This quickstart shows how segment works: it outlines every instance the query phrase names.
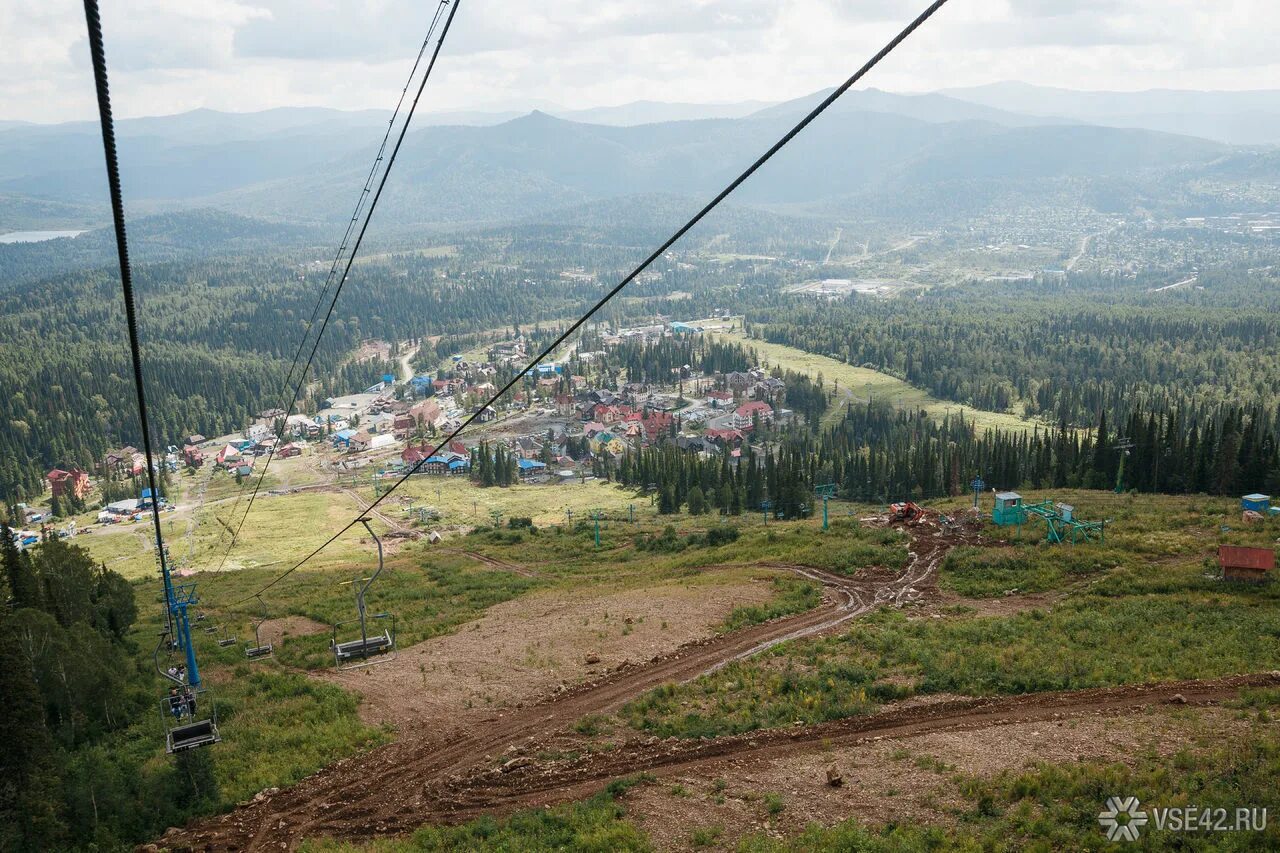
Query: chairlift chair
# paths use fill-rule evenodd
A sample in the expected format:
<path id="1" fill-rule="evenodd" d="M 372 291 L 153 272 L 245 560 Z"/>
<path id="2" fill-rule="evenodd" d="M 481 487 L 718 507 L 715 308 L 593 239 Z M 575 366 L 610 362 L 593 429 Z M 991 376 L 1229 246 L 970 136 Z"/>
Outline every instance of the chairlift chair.
<path id="1" fill-rule="evenodd" d="M 176 697 L 183 702 L 176 714 L 174 710 L 173 697 L 166 697 L 161 700 L 161 714 L 165 723 L 166 741 L 166 753 L 171 754 L 218 743 L 222 740 L 218 730 L 216 709 L 206 692 L 203 698 L 203 703 L 212 710 L 207 716 L 191 714 L 185 697 Z"/>
<path id="2" fill-rule="evenodd" d="M 338 670 L 351 669 L 391 660 L 395 649 L 396 627 L 396 617 L 390 613 L 367 614 L 365 597 L 367 590 L 383 571 L 384 559 L 382 543 L 370 526 L 368 518 L 361 518 L 361 522 L 375 542 L 378 550 L 378 567 L 374 574 L 367 578 L 357 577 L 350 581 L 355 591 L 357 618 L 334 623 L 331 645 L 335 658 L 335 666 Z M 338 637 L 342 627 L 359 623 L 359 636 L 351 640 L 339 641 Z M 371 623 L 377 619 L 383 627 L 379 633 L 371 633 Z"/>
<path id="3" fill-rule="evenodd" d="M 227 628 L 224 624 L 222 627 L 222 635 L 217 641 L 218 646 L 221 648 L 226 648 L 236 644 L 237 640 L 234 635 L 229 634 Z"/>
<path id="4" fill-rule="evenodd" d="M 216 707 L 206 690 L 195 690 L 182 679 L 171 675 L 160 666 L 160 652 L 167 647 L 168 633 L 163 631 L 155 652 L 156 671 L 176 690 L 180 689 L 182 693 L 172 693 L 160 700 L 160 713 L 165 732 L 166 753 L 171 754 L 218 743 L 222 740 L 218 731 Z M 195 714 L 200 705 L 210 709 L 208 714 Z M 197 704 L 196 696 L 204 697 Z"/>
<path id="5" fill-rule="evenodd" d="M 273 656 L 274 651 L 272 642 L 263 642 L 260 633 L 261 626 L 267 621 L 268 615 L 267 607 L 259 594 L 257 598 L 261 606 L 261 617 L 254 623 L 255 645 L 246 644 L 245 649 L 246 658 L 252 660 Z"/>

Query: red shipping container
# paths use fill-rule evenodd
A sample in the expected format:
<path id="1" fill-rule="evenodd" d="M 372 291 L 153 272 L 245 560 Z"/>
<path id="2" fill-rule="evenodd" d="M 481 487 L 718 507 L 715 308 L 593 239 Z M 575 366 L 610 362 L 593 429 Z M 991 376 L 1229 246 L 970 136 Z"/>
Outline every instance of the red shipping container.
<path id="1" fill-rule="evenodd" d="M 1243 568 L 1266 571 L 1274 570 L 1276 561 L 1274 549 L 1240 546 L 1219 545 L 1219 566 L 1226 567 Z"/>

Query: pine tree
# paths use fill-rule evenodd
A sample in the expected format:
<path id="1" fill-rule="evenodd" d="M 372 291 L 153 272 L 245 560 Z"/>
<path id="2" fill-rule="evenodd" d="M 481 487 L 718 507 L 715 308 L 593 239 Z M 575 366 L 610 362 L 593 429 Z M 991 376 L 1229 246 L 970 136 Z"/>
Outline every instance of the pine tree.
<path id="1" fill-rule="evenodd" d="M 0 521 L 0 556 L 10 597 L 13 603 L 13 609 L 32 607 L 38 607 L 40 603 L 39 587 L 28 555 L 18 550 L 12 531 L 7 525 Z"/>
<path id="2" fill-rule="evenodd" d="M 61 828 L 57 813 L 60 800 L 51 739 L 46 724 L 42 700 L 29 663 L 20 651 L 16 635 L 7 624 L 0 624 L 0 697 L 0 730 L 6 733 L 0 740 L 0 850 L 37 851 L 60 847 Z"/>
<path id="3" fill-rule="evenodd" d="M 700 486 L 695 485 L 688 493 L 687 500 L 689 514 L 696 516 L 706 513 L 706 499 L 703 491 Z"/>

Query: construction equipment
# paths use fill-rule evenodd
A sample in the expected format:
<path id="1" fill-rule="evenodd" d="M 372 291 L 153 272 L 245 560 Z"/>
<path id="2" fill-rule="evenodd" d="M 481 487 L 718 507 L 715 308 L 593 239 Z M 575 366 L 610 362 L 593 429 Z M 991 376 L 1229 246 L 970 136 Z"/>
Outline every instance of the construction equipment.
<path id="1" fill-rule="evenodd" d="M 924 512 L 923 508 L 911 501 L 903 501 L 890 504 L 889 521 L 901 521 L 909 524 L 917 522 L 924 516 Z"/>
<path id="2" fill-rule="evenodd" d="M 364 666 L 390 659 L 389 654 L 395 650 L 396 618 L 390 613 L 367 614 L 365 596 L 369 588 L 382 572 L 384 567 L 384 559 L 382 542 L 369 525 L 369 520 L 366 516 L 360 520 L 376 544 L 378 552 L 378 568 L 373 575 L 367 578 L 357 577 L 349 582 L 355 590 L 357 613 L 356 619 L 334 623 L 331 645 L 335 658 L 335 667 L 340 670 Z M 358 622 L 360 627 L 360 637 L 340 642 L 338 637 L 341 627 Z M 380 633 L 370 634 L 370 620 L 382 620 L 390 625 Z"/>

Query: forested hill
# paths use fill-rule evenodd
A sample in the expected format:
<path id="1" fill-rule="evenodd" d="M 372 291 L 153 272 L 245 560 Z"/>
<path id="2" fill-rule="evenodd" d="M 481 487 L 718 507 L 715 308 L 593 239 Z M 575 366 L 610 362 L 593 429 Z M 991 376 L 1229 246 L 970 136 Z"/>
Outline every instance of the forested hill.
<path id="1" fill-rule="evenodd" d="M 262 220 L 211 209 L 130 218 L 128 232 L 131 258 L 140 262 L 177 260 L 221 254 L 231 255 L 252 252 L 276 254 L 289 247 L 326 245 L 337 238 L 333 228 L 323 229 Z M 50 277 L 72 270 L 118 265 L 114 231 L 109 227 L 92 230 L 73 238 L 67 237 L 36 242 L 0 244 L 0 290 Z"/>
<path id="2" fill-rule="evenodd" d="M 201 260 L 137 264 L 134 269 L 153 432 L 160 447 L 194 432 L 217 436 L 243 427 L 259 410 L 282 404 L 282 384 L 323 281 L 323 271 L 301 280 L 294 260 L 250 255 Z M 11 503 L 44 491 L 43 476 L 52 465 L 92 465 L 108 449 L 139 442 L 117 269 L 107 266 L 72 272 L 0 292 L 0 420 L 0 497 Z M 383 372 L 372 367 L 337 369 L 359 342 L 370 337 L 394 340 L 562 318 L 599 297 L 595 283 L 562 281 L 554 274 L 564 266 L 459 270 L 449 259 L 405 255 L 357 265 L 326 333 L 316 363 L 317 395 L 373 384 Z M 539 285 L 522 280 L 530 271 L 541 272 Z"/>
<path id="3" fill-rule="evenodd" d="M 779 296 L 747 311 L 749 325 L 762 338 L 884 370 L 947 399 L 990 410 L 1010 411 L 1085 428 L 1095 424 L 1101 412 L 1126 414 L 1138 405 L 1156 410 L 1234 405 L 1276 407 L 1276 378 L 1280 376 L 1280 278 L 1273 269 L 1234 269 L 1202 272 L 1196 289 L 1152 293 L 1146 280 L 1087 276 L 1000 285 L 988 282 L 924 292 L 914 299 L 853 298 L 830 303 Z"/>

